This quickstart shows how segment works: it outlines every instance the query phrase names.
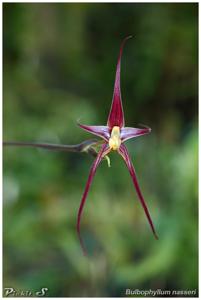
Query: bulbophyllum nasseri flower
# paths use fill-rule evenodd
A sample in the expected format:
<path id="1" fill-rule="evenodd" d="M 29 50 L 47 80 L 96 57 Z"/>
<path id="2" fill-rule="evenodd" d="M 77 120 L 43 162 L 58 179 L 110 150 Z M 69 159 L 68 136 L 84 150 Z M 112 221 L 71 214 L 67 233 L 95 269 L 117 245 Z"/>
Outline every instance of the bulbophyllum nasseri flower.
<path id="1" fill-rule="evenodd" d="M 81 237 L 80 230 L 80 223 L 83 210 L 86 199 L 93 179 L 97 168 L 102 160 L 109 152 L 113 151 L 117 151 L 122 157 L 125 162 L 130 174 L 139 199 L 147 218 L 153 233 L 156 239 L 158 239 L 152 220 L 143 196 L 138 183 L 135 170 L 130 157 L 127 149 L 123 142 L 133 138 L 150 133 L 151 131 L 150 127 L 139 128 L 125 127 L 124 115 L 121 97 L 120 82 L 120 78 L 121 58 L 123 49 L 125 42 L 132 36 L 127 36 L 123 41 L 121 45 L 117 64 L 116 73 L 113 96 L 111 107 L 108 118 L 106 126 L 90 126 L 77 123 L 81 128 L 93 134 L 102 138 L 104 142 L 99 151 L 95 160 L 92 165 L 83 195 L 81 201 L 78 213 L 77 222 L 77 230 L 79 238 L 84 254 L 87 254 Z"/>
<path id="2" fill-rule="evenodd" d="M 122 51 L 125 43 L 132 36 L 128 36 L 123 41 L 121 46 L 117 64 L 116 73 L 112 103 L 106 126 L 91 126 L 80 124 L 78 124 L 81 128 L 103 139 L 101 143 L 95 139 L 87 140 L 79 144 L 73 145 L 50 144 L 44 143 L 20 142 L 3 142 L 3 146 L 18 146 L 40 148 L 53 151 L 75 152 L 79 153 L 83 152 L 88 153 L 95 157 L 95 161 L 92 165 L 87 182 L 81 201 L 78 213 L 77 222 L 77 230 L 79 238 L 84 254 L 87 254 L 80 234 L 80 225 L 81 217 L 84 206 L 93 178 L 100 163 L 103 159 L 107 159 L 109 166 L 110 161 L 107 155 L 112 151 L 116 151 L 121 155 L 125 162 L 129 171 L 140 202 L 143 208 L 155 238 L 158 239 L 152 220 L 138 183 L 135 170 L 124 142 L 132 138 L 150 133 L 151 131 L 150 127 L 139 128 L 125 127 L 123 107 L 122 104 L 120 86 L 120 72 Z"/>

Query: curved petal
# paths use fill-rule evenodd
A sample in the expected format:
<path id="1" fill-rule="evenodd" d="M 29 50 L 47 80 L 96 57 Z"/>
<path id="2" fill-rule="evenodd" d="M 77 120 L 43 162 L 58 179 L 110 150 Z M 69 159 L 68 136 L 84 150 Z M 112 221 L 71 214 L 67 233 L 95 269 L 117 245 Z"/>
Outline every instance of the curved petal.
<path id="1" fill-rule="evenodd" d="M 114 126 L 124 127 L 124 115 L 121 97 L 120 80 L 120 74 L 121 62 L 121 58 L 123 50 L 124 45 L 127 40 L 133 36 L 127 36 L 123 41 L 120 48 L 120 51 L 117 64 L 115 82 L 114 87 L 113 98 L 111 107 L 107 123 L 110 129 Z"/>
<path id="2" fill-rule="evenodd" d="M 108 141 L 110 137 L 110 134 L 108 126 L 90 126 L 78 123 L 78 126 L 85 130 L 86 131 L 91 133 L 102 138 L 106 141 Z"/>
<path id="3" fill-rule="evenodd" d="M 156 239 L 158 239 L 152 220 L 150 215 L 146 204 L 140 189 L 137 179 L 135 170 L 130 158 L 128 151 L 125 145 L 122 144 L 119 149 L 118 151 L 119 153 L 123 158 L 129 170 L 131 176 L 137 193 L 144 210 L 153 233 Z"/>
<path id="4" fill-rule="evenodd" d="M 148 134 L 151 132 L 151 128 L 148 127 L 144 128 L 136 128 L 128 127 L 124 127 L 122 128 L 121 129 L 121 138 L 122 142 L 123 142 L 129 139 L 139 136 L 143 135 Z"/>
<path id="5" fill-rule="evenodd" d="M 110 150 L 107 144 L 105 143 L 102 147 L 95 160 L 91 168 L 88 179 L 86 185 L 81 201 L 78 213 L 77 222 L 77 231 L 79 238 L 80 242 L 84 255 L 86 255 L 86 251 L 80 233 L 80 225 L 81 217 L 84 206 L 88 192 L 95 174 L 97 168 L 103 158 Z"/>

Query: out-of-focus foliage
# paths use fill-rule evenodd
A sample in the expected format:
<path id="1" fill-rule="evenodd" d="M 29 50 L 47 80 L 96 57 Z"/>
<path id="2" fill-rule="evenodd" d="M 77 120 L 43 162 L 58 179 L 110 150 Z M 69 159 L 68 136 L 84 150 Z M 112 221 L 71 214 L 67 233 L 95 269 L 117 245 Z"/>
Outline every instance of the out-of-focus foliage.
<path id="1" fill-rule="evenodd" d="M 83 257 L 75 230 L 77 212 L 86 181 L 93 158 L 83 154 L 50 152 L 42 150 L 13 148 L 4 148 L 4 286 L 17 289 L 37 291 L 42 287 L 48 287 L 48 296 L 124 296 L 127 288 L 143 290 L 155 289 L 170 290 L 190 290 L 197 289 L 198 240 L 197 221 L 198 198 L 197 185 L 198 142 L 197 135 L 197 64 L 198 4 L 159 4 L 94 4 L 31 4 L 4 3 L 3 9 L 4 75 L 4 141 L 38 141 L 69 144 L 81 142 L 91 136 L 77 127 L 76 122 L 79 118 L 86 124 L 105 124 L 111 102 L 117 57 L 121 40 L 132 33 L 133 38 L 127 42 L 122 61 L 122 95 L 127 126 L 137 126 L 139 122 L 152 128 L 152 134 L 126 143 L 137 171 L 140 184 L 155 224 L 159 237 L 158 242 L 154 239 L 133 187 L 127 169 L 117 153 L 110 155 L 112 167 L 108 168 L 104 160 L 98 170 L 86 203 L 81 226 L 82 234 L 90 254 L 90 259 Z"/>

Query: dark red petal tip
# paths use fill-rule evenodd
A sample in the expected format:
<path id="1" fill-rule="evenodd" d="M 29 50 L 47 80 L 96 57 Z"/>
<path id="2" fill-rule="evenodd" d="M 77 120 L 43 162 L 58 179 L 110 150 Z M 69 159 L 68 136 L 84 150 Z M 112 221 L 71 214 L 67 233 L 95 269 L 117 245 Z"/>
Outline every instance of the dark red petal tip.
<path id="1" fill-rule="evenodd" d="M 124 122 L 124 115 L 121 97 L 120 79 L 121 59 L 123 49 L 125 42 L 133 36 L 127 36 L 123 41 L 121 45 L 118 60 L 116 70 L 116 74 L 114 88 L 112 103 L 107 123 L 110 129 L 114 126 L 116 126 L 123 127 L 125 123 Z"/>
<path id="2" fill-rule="evenodd" d="M 158 239 L 151 217 L 146 204 L 143 196 L 140 189 L 137 179 L 136 173 L 134 167 L 132 163 L 127 149 L 125 145 L 123 144 L 121 144 L 119 151 L 119 153 L 123 158 L 128 168 L 134 185 L 140 201 L 141 203 L 147 218 L 153 233 L 156 239 Z"/>

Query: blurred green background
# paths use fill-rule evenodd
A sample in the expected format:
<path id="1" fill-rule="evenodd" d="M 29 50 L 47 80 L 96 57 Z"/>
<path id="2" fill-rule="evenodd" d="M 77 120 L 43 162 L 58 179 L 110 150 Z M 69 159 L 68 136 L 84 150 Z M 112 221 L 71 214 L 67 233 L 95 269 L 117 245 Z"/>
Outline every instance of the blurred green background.
<path id="1" fill-rule="evenodd" d="M 137 172 L 139 181 L 159 236 L 158 242 L 154 239 L 124 163 L 116 153 L 111 154 L 111 169 L 104 160 L 98 170 L 86 203 L 81 224 L 82 235 L 88 250 L 90 258 L 83 257 L 76 233 L 76 218 L 79 205 L 93 158 L 85 154 L 51 152 L 28 148 L 4 148 L 4 287 L 36 291 L 43 287 L 49 288 L 47 296 L 65 297 L 70 296 L 125 296 L 125 289 L 193 290 L 198 288 L 198 132 L 197 128 L 198 78 L 198 5 L 166 3 L 160 4 L 106 4 L 19 4 L 3 3 L 3 16 L 4 100 L 3 107 L 4 141 L 34 141 L 69 144 L 78 143 L 93 136 L 79 129 L 75 122 L 80 118 L 84 124 L 105 124 L 111 103 L 117 58 L 121 41 L 126 36 L 131 34 L 135 37 L 127 42 L 122 59 L 121 85 L 126 125 L 137 127 L 140 122 L 152 128 L 152 134 L 126 142 Z"/>

